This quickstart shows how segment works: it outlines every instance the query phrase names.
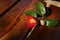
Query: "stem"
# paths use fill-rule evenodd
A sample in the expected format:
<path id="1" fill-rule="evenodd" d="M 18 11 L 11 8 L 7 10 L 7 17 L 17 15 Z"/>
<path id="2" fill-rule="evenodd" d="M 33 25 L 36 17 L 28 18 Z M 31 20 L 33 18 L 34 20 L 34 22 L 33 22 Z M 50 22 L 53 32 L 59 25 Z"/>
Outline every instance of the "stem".
<path id="1" fill-rule="evenodd" d="M 36 25 L 31 29 L 29 29 L 28 33 L 27 33 L 23 39 L 23 40 L 27 40 L 31 34 L 34 29 L 35 29 Z"/>

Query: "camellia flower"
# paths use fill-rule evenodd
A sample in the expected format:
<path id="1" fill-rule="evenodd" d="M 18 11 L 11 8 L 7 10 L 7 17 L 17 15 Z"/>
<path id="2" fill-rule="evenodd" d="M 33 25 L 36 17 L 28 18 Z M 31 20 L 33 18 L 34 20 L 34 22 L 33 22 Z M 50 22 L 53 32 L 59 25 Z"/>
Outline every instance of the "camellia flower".
<path id="1" fill-rule="evenodd" d="M 37 22 L 36 18 L 32 16 L 28 16 L 27 19 L 27 24 L 29 28 L 30 28 L 34 27 L 37 23 Z"/>

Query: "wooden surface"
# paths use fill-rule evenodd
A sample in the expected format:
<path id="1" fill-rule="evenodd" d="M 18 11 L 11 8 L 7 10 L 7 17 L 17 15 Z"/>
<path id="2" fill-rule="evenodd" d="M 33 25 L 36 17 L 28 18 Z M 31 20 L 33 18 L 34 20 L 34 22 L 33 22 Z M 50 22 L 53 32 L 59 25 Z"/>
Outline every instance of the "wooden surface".
<path id="1" fill-rule="evenodd" d="M 32 0 L 31 1 L 25 0 L 25 1 L 24 0 L 21 0 L 19 3 L 15 5 L 12 9 L 10 9 L 10 11 L 9 11 L 3 16 L 0 19 L 0 37 L 1 39 L 0 40 L 7 40 L 7 38 L 8 38 L 13 35 L 14 33 L 17 32 L 17 30 L 20 28 L 20 24 L 21 26 L 23 25 L 21 24 L 20 17 L 24 10 L 32 2 Z M 22 32 L 21 32 L 22 36 L 23 36 Z M 27 3 L 27 1 L 29 2 Z M 26 4 L 26 5 L 25 4 Z M 24 5 L 25 5 L 25 6 Z M 22 31 L 22 30 L 21 30 Z"/>
<path id="2" fill-rule="evenodd" d="M 3 14 L 0 18 L 0 40 L 22 40 L 28 31 L 30 29 L 27 27 L 26 18 L 27 17 L 24 12 L 27 10 L 34 9 L 34 6 L 33 6 L 35 2 L 39 1 L 37 0 L 4 0 L 6 1 L 2 0 L 0 1 L 1 5 L 0 4 L 1 9 L 0 14 L 3 13 L 5 11 L 4 15 Z M 60 35 L 58 36 L 59 32 L 60 33 L 59 29 L 60 31 L 60 26 L 59 28 L 60 25 L 58 25 L 58 26 L 52 29 L 53 28 L 49 28 L 45 26 L 40 26 L 35 29 L 27 40 L 57 40 L 57 38 L 60 37 Z M 60 8 L 56 7 L 52 5 L 51 6 L 50 8 L 52 9 L 52 14 L 49 16 L 47 17 L 58 20 L 60 21 Z M 14 6 L 11 7 L 12 4 Z M 12 7 L 10 9 L 7 8 Z M 17 2 L 17 3 L 14 2 L 18 1 Z M 7 11 L 4 10 L 9 10 Z M 42 0 L 40 0 L 40 1 L 41 1 Z M 10 1 L 11 1 L 11 2 L 10 3 Z M 5 2 L 6 2 L 6 3 L 5 4 Z M 14 3 L 15 3 L 15 4 L 14 5 Z M 5 6 L 5 7 L 4 8 L 4 6 Z"/>
<path id="3" fill-rule="evenodd" d="M 13 4 L 17 2 L 17 0 L 0 0 L 0 15 L 5 11 L 10 8 Z"/>

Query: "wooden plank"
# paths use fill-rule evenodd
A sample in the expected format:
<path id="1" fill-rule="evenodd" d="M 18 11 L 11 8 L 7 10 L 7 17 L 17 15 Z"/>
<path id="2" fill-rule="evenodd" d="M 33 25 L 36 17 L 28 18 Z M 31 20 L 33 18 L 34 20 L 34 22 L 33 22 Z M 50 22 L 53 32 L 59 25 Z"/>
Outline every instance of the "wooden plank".
<path id="1" fill-rule="evenodd" d="M 25 8 L 26 7 L 27 7 L 28 4 L 25 6 L 24 7 L 25 4 L 27 0 L 26 1 L 25 0 L 23 4 L 23 0 L 20 2 L 13 8 L 7 13 L 2 17 L 0 19 L 0 27 L 5 27 L 5 24 L 3 24 L 7 22 L 6 26 L 12 26 L 10 25 L 12 24 L 15 23 L 16 20 L 21 14 Z M 20 6 L 19 7 L 19 5 L 20 5 Z M 17 9 L 19 10 L 16 10 Z M 14 22 L 14 20 L 15 20 L 15 21 Z M 6 22 L 3 22 L 4 21 Z M 11 23 L 11 22 L 12 22 L 13 23 Z M 1 25 L 1 23 L 2 23 L 2 24 Z M 9 24 L 9 25 L 8 25 L 8 24 Z"/>
<path id="2" fill-rule="evenodd" d="M 0 40 L 15 40 L 19 39 L 22 40 L 22 39 L 28 30 L 29 29 L 26 24 L 26 15 L 24 14 L 21 15 L 21 12 L 22 14 L 24 10 L 27 6 L 29 7 L 31 7 L 34 3 L 38 0 L 29 0 L 31 1 L 27 0 L 23 0 L 21 1 L 13 8 L 7 13 L 5 13 L 7 14 L 2 17 L 3 18 L 7 15 L 8 15 L 14 20 L 10 21 L 10 24 L 8 25 L 7 26 L 4 30 L 3 33 L 4 31 L 9 33 L 5 33 L 5 35 L 1 37 L 1 39 Z M 13 11 L 16 9 L 18 9 L 18 11 Z M 30 3 L 31 6 L 28 6 Z M 13 12 L 14 16 L 12 14 Z M 18 15 L 15 15 L 16 14 Z M 23 21 L 24 21 L 24 22 L 23 23 Z M 11 28 L 11 29 L 10 30 L 10 28 Z M 11 31 L 8 31 L 9 30 Z"/>
<path id="3" fill-rule="evenodd" d="M 22 12 L 24 13 L 23 11 L 25 10 L 25 7 L 27 11 L 27 10 L 32 8 L 32 6 L 37 0 L 34 0 L 31 2 L 31 0 L 30 1 L 29 0 L 26 0 L 24 1 L 24 0 L 23 0 L 17 4 L 14 8 L 11 9 L 10 11 L 6 13 L 5 15 L 0 19 L 2 21 L 3 20 L 3 21 L 6 21 L 6 22 L 3 22 L 3 23 L 1 22 L 2 24 L 1 24 L 1 27 L 2 27 L 2 24 L 6 23 L 7 22 L 7 25 L 5 24 L 6 25 L 6 27 L 4 26 L 3 27 L 5 27 L 4 30 L 0 33 L 3 34 L 2 37 L 0 38 L 0 40 L 22 40 L 23 37 L 23 38 L 27 31 L 28 31 L 29 28 L 27 27 L 27 25 L 26 25 L 26 15 L 25 14 L 21 14 Z M 51 37 L 51 33 L 53 29 L 52 30 L 48 28 L 46 28 L 45 26 L 38 27 L 32 32 L 31 36 L 28 38 L 28 40 L 39 40 L 42 39 L 42 40 L 45 40 L 45 39 L 48 40 L 49 39 L 50 40 L 49 36 Z M 57 10 L 54 7 L 55 11 L 52 13 L 55 14 L 55 16 L 49 17 L 52 18 L 53 17 L 54 19 L 57 13 L 59 14 L 59 9 Z M 59 17 L 60 17 L 60 15 L 57 15 L 58 17 L 56 19 L 58 19 L 58 20 L 60 19 Z M 28 4 L 26 4 L 27 2 L 28 1 Z M 56 11 L 56 14 L 55 14 L 55 11 Z M 23 4 L 22 2 L 24 2 Z M 30 6 L 28 6 L 30 4 Z M 26 8 L 28 6 L 28 8 Z M 18 9 L 17 11 L 16 9 Z M 19 5 L 21 5 L 19 6 Z M 25 1 L 26 1 L 26 2 Z M 31 3 L 31 4 L 30 3 Z M 26 5 L 25 4 L 26 4 Z M 9 20 L 8 20 L 9 19 Z M 50 34 L 50 35 L 49 34 Z M 53 35 L 53 34 L 52 35 Z"/>
<path id="4" fill-rule="evenodd" d="M 2 17 L 0 19 L 0 30 L 1 28 L 0 34 L 1 32 L 1 31 L 6 33 L 9 31 L 10 31 L 10 30 L 12 26 L 13 24 L 14 26 L 14 22 L 15 23 L 17 18 L 18 18 L 25 8 L 29 5 L 28 4 L 31 4 L 29 3 L 32 1 L 28 1 L 30 2 L 27 4 L 26 3 L 27 3 L 28 0 L 25 1 L 23 0 L 20 2 L 13 8 L 7 13 Z M 26 5 L 27 6 L 23 6 L 25 5 L 26 4 Z M 1 38 L 1 34 L 0 35 Z M 19 10 L 16 10 L 17 9 Z M 17 15 L 16 16 L 16 14 L 17 14 Z"/>
<path id="5" fill-rule="evenodd" d="M 2 29 L 2 26 L 1 25 L 5 23 L 8 22 L 8 24 L 6 24 L 6 28 L 5 25 L 3 27 L 5 27 L 4 30 L 2 30 L 2 34 L 5 32 L 6 32 L 5 35 L 7 33 L 8 35 L 11 35 L 9 33 L 12 33 L 8 31 L 12 31 L 12 32 L 15 31 L 15 29 L 17 30 L 18 27 L 16 26 L 17 28 L 14 28 L 15 25 L 14 24 L 19 25 L 17 24 L 18 22 L 16 21 L 18 17 L 20 17 L 21 14 L 24 10 L 32 2 L 32 0 L 31 1 L 26 0 L 24 1 L 24 0 L 21 1 L 13 8 L 1 18 L 0 18 L 0 20 L 2 24 L 0 24 L 1 27 Z M 8 17 L 11 17 L 7 19 L 6 15 L 8 15 Z M 3 18 L 6 22 L 3 22 Z M 12 20 L 8 21 L 8 19 L 12 19 Z M 11 29 L 11 26 L 13 30 L 10 30 Z M 27 3 L 27 1 L 29 2 Z M 18 9 L 17 11 L 16 9 Z M 18 14 L 16 15 L 16 14 Z M 11 22 L 9 23 L 9 22 Z M 25 4 L 26 4 L 26 5 Z M 25 5 L 25 6 L 24 6 Z M 13 13 L 13 14 L 12 14 Z M 20 21 L 20 20 L 19 21 Z M 3 23 L 2 23 L 3 22 Z M 17 22 L 17 23 L 16 22 Z M 8 25 L 9 24 L 9 25 Z M 7 32 L 8 32 L 8 33 Z M 0 35 L 1 35 L 1 34 Z"/>
<path id="6" fill-rule="evenodd" d="M 17 0 L 0 0 L 0 15 L 5 11 L 8 9 L 9 9 L 9 7 L 13 5 L 16 1 L 19 1 Z"/>

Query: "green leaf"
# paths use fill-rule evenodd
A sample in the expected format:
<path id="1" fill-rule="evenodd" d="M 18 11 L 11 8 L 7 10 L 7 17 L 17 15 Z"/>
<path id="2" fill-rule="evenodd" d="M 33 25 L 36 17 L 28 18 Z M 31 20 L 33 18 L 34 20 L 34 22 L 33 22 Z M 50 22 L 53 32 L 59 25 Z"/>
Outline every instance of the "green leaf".
<path id="1" fill-rule="evenodd" d="M 44 5 L 40 2 L 36 2 L 34 6 L 35 6 L 35 9 L 37 13 L 41 16 L 44 16 L 46 12 Z"/>
<path id="2" fill-rule="evenodd" d="M 57 25 L 57 21 L 52 19 L 46 19 L 45 18 L 46 26 L 51 27 L 55 27 Z"/>
<path id="3" fill-rule="evenodd" d="M 26 13 L 27 16 L 30 16 L 37 17 L 37 14 L 32 10 L 27 10 Z"/>

